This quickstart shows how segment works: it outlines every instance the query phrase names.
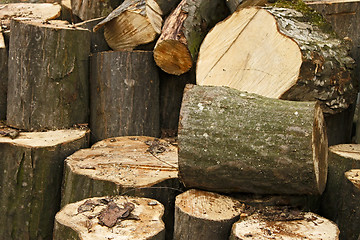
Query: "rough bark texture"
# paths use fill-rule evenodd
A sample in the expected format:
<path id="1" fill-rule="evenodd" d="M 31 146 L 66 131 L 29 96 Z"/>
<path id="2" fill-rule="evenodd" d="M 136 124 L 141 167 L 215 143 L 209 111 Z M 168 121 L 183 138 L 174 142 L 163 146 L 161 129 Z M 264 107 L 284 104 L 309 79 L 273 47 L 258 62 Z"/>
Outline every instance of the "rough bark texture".
<path id="1" fill-rule="evenodd" d="M 6 47 L 5 40 L 3 35 L 1 25 L 0 28 L 0 120 L 5 120 L 6 118 L 7 97 L 8 73 L 8 52 Z"/>
<path id="2" fill-rule="evenodd" d="M 338 224 L 340 231 L 340 240 L 357 240 L 360 233 L 359 223 L 360 221 L 360 207 L 359 203 L 360 195 L 360 169 L 353 169 L 346 172 L 345 177 L 341 190 L 341 201 L 339 211 L 336 222 Z"/>
<path id="3" fill-rule="evenodd" d="M 56 214 L 54 232 L 54 240 L 62 240 L 66 239 L 79 240 L 120 240 L 124 239 L 133 240 L 141 239 L 154 240 L 165 240 L 165 229 L 164 224 L 161 218 L 164 212 L 164 208 L 161 203 L 152 199 L 120 196 L 115 198 L 103 197 L 85 199 L 78 202 L 66 205 L 61 211 Z M 109 227 L 101 225 L 98 218 L 110 203 L 115 204 L 121 208 L 127 204 L 132 204 L 134 208 L 129 215 L 118 220 L 115 226 Z"/>
<path id="4" fill-rule="evenodd" d="M 90 82 L 91 106 L 90 127 L 92 131 L 92 142 L 94 142 L 111 137 L 141 135 L 158 137 L 160 132 L 159 125 L 159 81 L 158 70 L 153 60 L 152 52 L 139 51 L 129 52 L 118 52 L 102 52 L 94 54 L 91 58 L 91 77 Z"/>
<path id="5" fill-rule="evenodd" d="M 1 158 L 0 167 L 1 171 L 0 180 L 0 234 L 2 239 L 51 239 L 55 214 L 60 208 L 60 193 L 63 170 L 63 162 L 66 157 L 81 148 L 87 147 L 89 142 L 89 135 L 87 131 L 83 130 L 57 130 L 59 131 L 22 133 L 14 140 L 7 137 L 0 137 L 0 152 Z"/>
<path id="6" fill-rule="evenodd" d="M 75 124 L 88 122 L 89 109 L 88 102 L 89 95 L 88 80 L 88 60 L 90 49 L 90 31 L 78 28 L 73 28 L 57 21 L 49 24 L 32 21 L 13 21 L 11 25 L 11 37 L 9 53 L 9 77 L 7 115 L 7 124 L 19 128 L 29 130 L 58 129 L 71 127 Z"/>
<path id="7" fill-rule="evenodd" d="M 241 213 L 241 203 L 228 197 L 214 193 L 192 189 L 177 196 L 175 204 L 175 222 L 174 239 L 179 240 L 193 240 L 204 239 L 221 240 L 228 239 L 232 225 L 238 220 Z"/>
<path id="8" fill-rule="evenodd" d="M 88 20 L 101 17 L 104 17 L 111 13 L 111 12 L 123 2 L 123 0 L 71 0 L 71 3 L 72 13 L 77 16 L 82 20 Z"/>
<path id="9" fill-rule="evenodd" d="M 164 221 L 167 227 L 167 240 L 172 237 L 173 222 L 174 200 L 180 189 L 180 183 L 177 177 L 178 172 L 177 167 L 177 149 L 165 141 L 147 137 L 119 137 L 101 141 L 92 146 L 92 148 L 79 151 L 66 159 L 65 164 L 64 183 L 62 193 L 62 206 L 88 197 L 108 195 L 115 195 L 122 194 L 153 198 L 159 200 L 165 207 Z"/>
<path id="10" fill-rule="evenodd" d="M 244 8 L 252 6 L 263 6 L 270 1 L 266 0 L 226 0 L 226 3 L 231 13 L 235 12 L 238 8 Z"/>
<path id="11" fill-rule="evenodd" d="M 193 61 L 196 60 L 200 45 L 208 30 L 212 27 L 219 21 L 225 18 L 227 13 L 227 9 L 224 1 L 212 0 L 203 0 L 199 1 L 189 0 L 182 0 L 175 10 L 169 15 L 165 22 L 160 36 L 156 44 L 154 51 L 154 58 L 157 64 L 161 69 L 170 74 L 179 75 L 183 74 L 191 69 Z"/>
<path id="12" fill-rule="evenodd" d="M 292 9 L 271 7 L 267 8 L 258 8 L 252 7 L 238 11 L 212 29 L 202 43 L 197 64 L 197 83 L 201 85 L 216 85 L 229 86 L 240 90 L 259 94 L 264 96 L 288 100 L 307 101 L 320 100 L 324 113 L 334 113 L 342 111 L 355 101 L 357 93 L 357 81 L 353 78 L 354 68 L 354 60 L 348 55 L 349 45 L 330 34 L 324 31 L 314 23 L 309 23 L 304 14 Z"/>
<path id="13" fill-rule="evenodd" d="M 225 87 L 220 87 L 188 85 L 185 90 L 180 116 L 179 131 L 179 175 L 186 187 L 193 187 L 222 192 L 244 192 L 264 194 L 321 194 L 325 187 L 327 171 L 327 140 L 324 119 L 319 104 L 312 102 L 299 102 L 271 99 Z"/>
<path id="14" fill-rule="evenodd" d="M 360 168 L 360 145 L 356 144 L 344 144 L 340 145 L 332 146 L 329 148 L 328 167 L 328 175 L 327 184 L 324 192 L 322 196 L 321 207 L 321 215 L 333 221 L 336 220 L 339 213 L 339 208 L 341 192 L 341 184 L 345 181 L 344 174 L 347 171 L 356 168 Z"/>

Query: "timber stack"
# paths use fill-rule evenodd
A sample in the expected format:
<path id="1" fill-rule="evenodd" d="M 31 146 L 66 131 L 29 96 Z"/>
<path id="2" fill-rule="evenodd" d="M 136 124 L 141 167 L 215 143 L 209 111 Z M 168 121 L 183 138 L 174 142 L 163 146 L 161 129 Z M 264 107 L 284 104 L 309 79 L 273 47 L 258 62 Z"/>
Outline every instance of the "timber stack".
<path id="1" fill-rule="evenodd" d="M 358 89 L 358 69 L 354 61 L 359 59 L 356 46 L 360 40 L 360 30 L 342 28 L 343 21 L 335 11 L 348 11 L 347 0 L 337 1 L 336 8 L 329 7 L 332 0 L 324 2 L 293 0 L 103 0 L 77 0 L 47 3 L 4 3 L 0 0 L 0 154 L 4 160 L 0 162 L 0 235 L 9 240 L 35 239 L 152 239 L 157 240 L 204 239 L 325 239 L 358 240 L 360 232 L 356 224 L 360 221 L 359 196 L 360 146 L 352 141 L 352 124 Z M 353 19 L 359 27 L 360 20 Z M 311 8 L 319 10 L 324 17 Z"/>

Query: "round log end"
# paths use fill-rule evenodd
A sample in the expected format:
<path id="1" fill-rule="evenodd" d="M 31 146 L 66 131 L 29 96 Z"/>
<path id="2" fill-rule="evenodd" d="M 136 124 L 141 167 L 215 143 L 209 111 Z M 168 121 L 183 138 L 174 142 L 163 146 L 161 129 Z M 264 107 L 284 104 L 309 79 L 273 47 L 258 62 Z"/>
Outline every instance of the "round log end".
<path id="1" fill-rule="evenodd" d="M 159 42 L 156 46 L 154 50 L 154 58 L 156 63 L 161 69 L 167 73 L 175 75 L 180 75 L 190 70 L 192 66 L 192 58 L 190 53 L 186 45 L 178 41 L 174 40 L 166 40 Z"/>
<path id="2" fill-rule="evenodd" d="M 356 188 L 360 190 L 360 169 L 354 169 L 350 170 L 346 172 L 345 173 L 346 180 L 347 178 Z"/>

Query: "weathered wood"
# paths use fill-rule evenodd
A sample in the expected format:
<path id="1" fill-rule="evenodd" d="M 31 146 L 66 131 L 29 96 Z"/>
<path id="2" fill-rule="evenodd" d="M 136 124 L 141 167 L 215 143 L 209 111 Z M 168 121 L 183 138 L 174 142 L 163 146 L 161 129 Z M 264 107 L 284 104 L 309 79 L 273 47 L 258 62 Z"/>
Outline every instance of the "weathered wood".
<path id="1" fill-rule="evenodd" d="M 61 0 L 61 20 L 65 20 L 69 22 L 70 23 L 76 23 L 81 22 L 81 19 L 77 16 L 74 15 L 72 11 L 71 4 L 71 0 Z"/>
<path id="2" fill-rule="evenodd" d="M 192 189 L 177 196 L 175 204 L 175 222 L 174 239 L 180 240 L 184 239 L 189 240 L 207 239 L 218 240 L 228 239 L 232 225 L 238 220 L 242 210 L 242 204 L 236 200 L 229 197 L 214 193 Z"/>
<path id="3" fill-rule="evenodd" d="M 105 17 L 109 14 L 124 1 L 122 0 L 71 0 L 71 7 L 73 14 L 77 16 L 82 20 L 88 20 L 96 18 Z"/>
<path id="4" fill-rule="evenodd" d="M 188 0 L 182 0 L 175 10 L 169 15 L 165 22 L 160 36 L 154 49 L 154 58 L 157 65 L 164 71 L 170 74 L 180 75 L 190 70 L 194 61 L 196 60 L 200 45 L 208 30 L 218 22 L 226 17 L 228 9 L 226 8 L 225 1 L 213 0 L 202 0 L 198 1 Z"/>
<path id="5" fill-rule="evenodd" d="M 302 213 L 297 212 L 293 213 L 289 212 L 288 213 L 280 212 L 277 215 L 272 213 L 268 215 L 265 210 L 263 213 L 253 215 L 249 217 L 242 219 L 233 225 L 230 240 L 246 240 L 255 239 L 259 240 L 276 239 L 289 239 L 294 240 L 311 239 L 334 240 L 339 239 L 339 229 L 334 223 L 322 217 L 310 212 Z"/>
<path id="6" fill-rule="evenodd" d="M 342 184 L 345 180 L 344 175 L 345 172 L 355 168 L 360 168 L 360 145 L 356 144 L 343 144 L 329 147 L 328 166 L 328 173 L 327 184 L 324 192 L 322 196 L 321 207 L 321 215 L 333 221 L 336 220 L 339 213 L 339 208 L 341 192 Z"/>
<path id="7" fill-rule="evenodd" d="M 205 38 L 201 46 L 197 63 L 197 84 L 202 85 L 229 86 L 240 90 L 259 94 L 264 96 L 289 100 L 306 101 L 320 100 L 322 108 L 325 113 L 334 113 L 342 111 L 355 101 L 357 94 L 356 79 L 352 78 L 354 65 L 354 61 L 348 54 L 348 45 L 324 30 L 322 22 L 317 24 L 306 22 L 306 15 L 293 9 L 270 7 L 272 8 L 262 8 L 252 7 L 239 10 L 224 21 L 216 25 Z"/>
<path id="8" fill-rule="evenodd" d="M 149 8 L 158 13 L 162 16 L 165 16 L 169 14 L 177 5 L 180 1 L 181 0 L 146 0 L 146 4 L 147 8 Z"/>
<path id="9" fill-rule="evenodd" d="M 180 183 L 177 177 L 178 172 L 177 167 L 177 148 L 162 140 L 158 140 L 148 137 L 119 137 L 101 141 L 92 146 L 92 148 L 78 151 L 66 159 L 65 163 L 64 184 L 62 194 L 62 206 L 88 197 L 107 195 L 114 195 L 123 194 L 153 198 L 159 200 L 165 207 L 164 221 L 166 225 L 167 232 L 166 233 L 168 240 L 172 236 L 173 224 L 173 216 L 175 197 L 179 192 L 175 189 L 180 189 Z"/>
<path id="10" fill-rule="evenodd" d="M 1 171 L 0 180 L 0 234 L 2 239 L 51 239 L 53 228 L 54 217 L 60 206 L 60 193 L 63 171 L 63 164 L 66 157 L 81 148 L 87 147 L 89 142 L 89 133 L 85 130 L 57 130 L 59 131 L 39 132 L 22 132 L 17 138 L 13 139 L 6 137 L 0 137 L 0 167 Z"/>
<path id="11" fill-rule="evenodd" d="M 11 25 L 11 38 L 9 50 L 9 74 L 7 116 L 7 124 L 19 128 L 29 130 L 58 129 L 71 127 L 75 124 L 88 122 L 89 107 L 88 102 L 88 60 L 90 49 L 90 34 L 87 30 L 65 25 L 63 21 L 46 22 L 38 21 L 24 21 L 12 20 Z"/>
<path id="12" fill-rule="evenodd" d="M 0 24 L 0 120 L 5 120 L 6 118 L 7 97 L 8 67 L 8 53 L 5 42 L 5 38 L 4 38 L 1 26 Z"/>
<path id="13" fill-rule="evenodd" d="M 238 8 L 244 8 L 252 6 L 263 6 L 267 3 L 272 1 L 270 0 L 226 0 L 226 3 L 231 13 L 235 12 Z M 276 0 L 272 0 L 274 1 Z"/>
<path id="14" fill-rule="evenodd" d="M 161 218 L 164 212 L 164 208 L 161 203 L 153 199 L 120 196 L 116 197 L 101 197 L 85 199 L 81 201 L 67 205 L 60 211 L 55 216 L 54 240 L 62 240 L 66 239 L 81 240 L 109 240 L 107 239 L 120 240 L 124 239 L 133 240 L 141 239 L 154 240 L 165 240 L 165 229 L 164 224 Z M 99 220 L 100 216 L 104 216 L 105 209 L 109 209 L 109 205 L 118 210 L 106 212 L 107 220 L 114 220 L 115 224 L 113 227 L 104 226 Z M 130 204 L 134 208 L 128 216 L 126 213 L 122 215 L 120 211 Z M 116 213 L 121 215 L 116 222 Z"/>
<path id="15" fill-rule="evenodd" d="M 91 60 L 91 73 L 90 82 L 91 106 L 90 127 L 92 131 L 92 142 L 94 142 L 111 137 L 141 135 L 158 137 L 160 132 L 159 125 L 159 81 L 158 70 L 153 60 L 152 52 L 140 51 L 129 52 L 125 51 L 118 51 L 116 52 L 100 52 L 92 55 Z"/>
<path id="16" fill-rule="evenodd" d="M 179 175 L 185 186 L 223 192 L 244 192 L 264 194 L 321 194 L 325 187 L 327 171 L 327 155 L 328 147 L 323 114 L 318 103 L 312 102 L 300 102 L 271 99 L 225 87 L 188 85 L 185 90 L 180 116 L 178 139 L 179 139 Z"/>

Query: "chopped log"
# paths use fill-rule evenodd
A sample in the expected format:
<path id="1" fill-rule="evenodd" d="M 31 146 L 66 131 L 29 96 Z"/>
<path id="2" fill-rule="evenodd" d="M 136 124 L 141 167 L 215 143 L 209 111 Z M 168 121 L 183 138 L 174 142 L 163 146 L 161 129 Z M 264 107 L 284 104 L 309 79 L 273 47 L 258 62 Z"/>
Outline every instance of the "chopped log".
<path id="1" fill-rule="evenodd" d="M 11 24 L 11 38 L 9 50 L 9 73 L 7 116 L 7 124 L 21 129 L 31 130 L 58 129 L 71 127 L 75 124 L 88 122 L 88 60 L 90 49 L 90 34 L 87 30 L 67 25 L 62 21 L 45 22 L 37 21 L 23 21 L 13 20 Z"/>
<path id="2" fill-rule="evenodd" d="M 0 167 L 1 171 L 0 180 L 0 226 L 1 239 L 51 239 L 53 228 L 53 221 L 56 213 L 60 207 L 61 187 L 64 159 L 69 155 L 81 148 L 87 147 L 89 142 L 89 133 L 85 130 L 57 130 L 59 131 L 39 132 L 21 132 L 16 138 L 12 139 L 9 137 L 0 137 Z"/>
<path id="3" fill-rule="evenodd" d="M 72 13 L 79 18 L 84 21 L 96 18 L 105 17 L 109 14 L 124 1 L 122 0 L 118 0 L 114 1 L 108 0 L 71 0 L 71 5 Z"/>
<path id="4" fill-rule="evenodd" d="M 270 0 L 226 0 L 226 3 L 231 13 L 235 12 L 238 8 L 244 8 L 252 6 L 263 6 L 267 3 L 272 1 Z M 274 1 L 276 0 L 272 0 Z"/>
<path id="5" fill-rule="evenodd" d="M 71 4 L 71 0 L 61 0 L 61 20 L 65 20 L 69 22 L 70 23 L 77 23 L 81 21 L 81 19 L 73 14 Z"/>
<path id="6" fill-rule="evenodd" d="M 355 168 L 360 168 L 360 145 L 356 144 L 342 144 L 329 147 L 328 166 L 328 175 L 326 187 L 322 197 L 320 208 L 322 216 L 334 221 L 336 220 L 339 212 L 339 208 L 341 192 L 342 184 L 345 180 L 344 175 L 345 172 Z"/>
<path id="7" fill-rule="evenodd" d="M 174 202 L 180 188 L 180 183 L 177 177 L 178 172 L 177 165 L 177 148 L 164 141 L 149 137 L 119 137 L 104 140 L 95 144 L 89 149 L 81 150 L 68 157 L 65 162 L 64 181 L 62 196 L 62 206 L 85 198 L 97 196 L 122 194 L 152 198 L 158 200 L 164 205 L 165 209 L 164 221 L 166 225 L 166 231 L 167 239 L 171 239 L 173 228 Z"/>
<path id="8" fill-rule="evenodd" d="M 92 131 L 92 142 L 94 142 L 111 137 L 141 135 L 158 137 L 160 132 L 159 125 L 159 81 L 158 70 L 153 60 L 152 52 L 140 51 L 129 52 L 125 51 L 118 51 L 116 52 L 100 52 L 92 55 L 91 60 L 91 72 L 90 83 L 91 105 L 90 127 Z"/>
<path id="9" fill-rule="evenodd" d="M 180 1 L 181 0 L 146 0 L 146 7 L 152 9 L 152 11 L 156 12 L 162 16 L 166 16 L 167 15 L 177 6 Z"/>
<path id="10" fill-rule="evenodd" d="M 281 211 L 275 214 L 271 211 L 264 211 L 261 213 L 252 215 L 252 216 L 242 219 L 233 225 L 230 240 L 246 240 L 255 239 L 259 240 L 278 239 L 286 239 L 297 240 L 308 239 L 337 240 L 339 236 L 339 229 L 334 223 L 327 219 L 310 212 L 300 212 L 294 211 L 285 213 Z"/>
<path id="11" fill-rule="evenodd" d="M 243 192 L 263 194 L 293 194 L 297 195 L 306 194 L 321 194 L 325 187 L 327 171 L 327 155 L 328 147 L 324 120 L 322 111 L 318 103 L 312 102 L 300 102 L 272 99 L 226 87 L 187 85 L 184 95 L 180 115 L 178 139 L 179 139 L 179 175 L 185 186 L 220 192 Z"/>
<path id="12" fill-rule="evenodd" d="M 320 100 L 322 108 L 325 113 L 334 113 L 342 111 L 355 101 L 357 94 L 355 79 L 352 77 L 354 65 L 354 61 L 348 54 L 348 45 L 323 30 L 313 23 L 304 22 L 304 14 L 292 9 L 280 8 L 260 8 L 252 7 L 237 11 L 224 21 L 218 24 L 211 30 L 202 43 L 197 64 L 197 84 L 202 85 L 229 86 L 240 90 L 258 94 L 263 96 L 288 100 L 309 101 Z"/>
<path id="13" fill-rule="evenodd" d="M 5 42 L 5 39 L 3 35 L 1 25 L 0 26 L 0 120 L 5 120 L 6 118 L 7 97 L 8 73 L 8 53 Z"/>
<path id="14" fill-rule="evenodd" d="M 200 45 L 208 30 L 212 27 L 219 21 L 225 18 L 228 12 L 224 1 L 216 0 L 204 0 L 198 1 L 182 0 L 175 10 L 169 15 L 165 22 L 160 36 L 154 49 L 154 58 L 157 65 L 164 71 L 170 74 L 180 75 L 190 70 L 194 61 L 196 60 Z"/>
<path id="15" fill-rule="evenodd" d="M 359 223 L 360 221 L 360 207 L 359 203 L 360 195 L 360 169 L 353 169 L 346 172 L 344 181 L 341 190 L 341 201 L 337 219 L 337 223 L 339 227 L 340 231 L 340 239 L 349 240 L 357 240 L 360 233 Z"/>
<path id="16" fill-rule="evenodd" d="M 228 239 L 232 225 L 238 220 L 243 207 L 241 203 L 229 197 L 214 193 L 192 189 L 177 196 L 175 204 L 175 222 L 174 239 L 180 240 L 184 239 L 189 240 L 207 239 L 218 240 Z"/>
<path id="17" fill-rule="evenodd" d="M 89 240 L 108 239 L 119 240 L 123 239 L 134 240 L 140 239 L 155 240 L 165 240 L 165 231 L 164 224 L 161 218 L 164 212 L 164 208 L 161 203 L 153 199 L 119 196 L 117 197 L 96 197 L 87 199 L 66 205 L 63 209 L 56 214 L 55 220 L 54 235 L 53 240 L 60 240 L 68 239 L 79 240 Z M 133 208 L 131 211 L 127 210 L 129 205 Z M 113 225 L 107 225 L 110 221 Z"/>

